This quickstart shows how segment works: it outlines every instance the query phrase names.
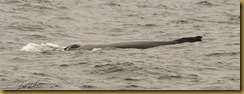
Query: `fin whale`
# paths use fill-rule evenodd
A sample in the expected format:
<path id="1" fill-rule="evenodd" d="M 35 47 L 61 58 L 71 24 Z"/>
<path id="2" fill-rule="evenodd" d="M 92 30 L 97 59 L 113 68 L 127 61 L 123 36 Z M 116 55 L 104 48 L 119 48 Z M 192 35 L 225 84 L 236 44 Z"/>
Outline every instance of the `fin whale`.
<path id="1" fill-rule="evenodd" d="M 63 49 L 66 51 L 77 50 L 81 49 L 86 50 L 91 50 L 95 48 L 103 48 L 107 47 L 124 48 L 130 48 L 145 49 L 159 46 L 166 45 L 170 45 L 183 43 L 188 42 L 195 42 L 202 41 L 202 36 L 197 36 L 193 37 L 185 37 L 178 39 L 170 41 L 142 41 L 128 42 L 124 42 L 108 44 L 97 44 L 87 45 L 73 44 L 68 46 Z"/>

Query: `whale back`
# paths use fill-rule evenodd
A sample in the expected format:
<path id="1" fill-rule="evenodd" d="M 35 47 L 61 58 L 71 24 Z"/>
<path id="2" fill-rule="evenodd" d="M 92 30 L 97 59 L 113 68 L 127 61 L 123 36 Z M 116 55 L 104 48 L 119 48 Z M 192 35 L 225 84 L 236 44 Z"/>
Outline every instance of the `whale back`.
<path id="1" fill-rule="evenodd" d="M 80 49 L 91 50 L 94 48 L 101 48 L 108 47 L 125 48 L 133 48 L 144 49 L 158 46 L 165 45 L 169 45 L 182 43 L 187 42 L 193 42 L 202 41 L 202 36 L 197 36 L 195 37 L 184 37 L 176 40 L 170 41 L 144 41 L 132 42 L 128 42 L 116 43 L 110 44 L 94 45 L 86 45 L 80 46 L 82 45 L 76 44 L 70 45 L 65 48 L 64 49 L 64 50 L 68 50 L 68 51 L 76 49 Z"/>

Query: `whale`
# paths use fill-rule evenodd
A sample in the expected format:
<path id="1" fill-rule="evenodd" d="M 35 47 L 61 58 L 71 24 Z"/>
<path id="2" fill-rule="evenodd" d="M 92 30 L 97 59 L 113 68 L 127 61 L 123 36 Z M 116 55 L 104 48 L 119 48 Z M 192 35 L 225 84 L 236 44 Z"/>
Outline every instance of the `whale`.
<path id="1" fill-rule="evenodd" d="M 202 41 L 202 36 L 196 36 L 194 37 L 185 37 L 169 41 L 137 41 L 127 42 L 123 42 L 107 44 L 90 44 L 86 45 L 74 44 L 68 46 L 64 48 L 65 51 L 80 50 L 91 50 L 95 48 L 104 48 L 108 47 L 123 48 L 131 48 L 142 49 L 146 49 L 150 48 L 155 47 L 166 45 L 170 45 L 179 44 L 187 42 L 193 43 L 191 42 L 197 42 Z"/>

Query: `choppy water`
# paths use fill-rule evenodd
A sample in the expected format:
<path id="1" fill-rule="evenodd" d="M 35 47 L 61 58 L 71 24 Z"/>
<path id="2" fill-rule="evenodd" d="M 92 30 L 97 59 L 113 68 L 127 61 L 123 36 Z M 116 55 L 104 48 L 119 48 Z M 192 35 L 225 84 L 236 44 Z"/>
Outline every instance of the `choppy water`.
<path id="1" fill-rule="evenodd" d="M 101 90 L 240 90 L 240 0 L 0 0 L 0 79 L 0 88 L 14 90 L 19 89 L 50 90 L 88 90 L 92 89 Z M 136 49 L 116 49 L 110 48 L 93 51 L 65 51 L 49 49 L 36 52 L 20 51 L 23 47 L 30 43 L 37 45 L 47 45 L 41 43 L 48 43 L 53 46 L 61 48 L 74 43 L 82 44 L 111 43 L 129 41 L 152 40 L 169 40 L 198 35 L 203 35 L 203 42 L 182 44 L 158 47 L 144 50 Z"/>

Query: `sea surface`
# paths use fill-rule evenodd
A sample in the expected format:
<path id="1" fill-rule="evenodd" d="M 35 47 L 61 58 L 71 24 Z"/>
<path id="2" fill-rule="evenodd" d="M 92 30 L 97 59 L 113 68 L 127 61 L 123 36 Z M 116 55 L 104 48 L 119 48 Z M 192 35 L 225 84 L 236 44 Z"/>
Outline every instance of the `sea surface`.
<path id="1" fill-rule="evenodd" d="M 240 0 L 0 0 L 0 89 L 7 90 L 240 90 Z M 184 37 L 191 37 L 199 35 L 203 37 L 203 42 L 187 43 L 156 47 L 144 50 L 138 49 L 118 49 L 112 48 L 96 49 L 92 51 L 85 50 L 67 51 L 61 49 L 72 44 L 79 44 L 83 45 L 92 44 L 101 44 L 122 42 L 135 41 L 165 41 L 172 40 Z"/>

